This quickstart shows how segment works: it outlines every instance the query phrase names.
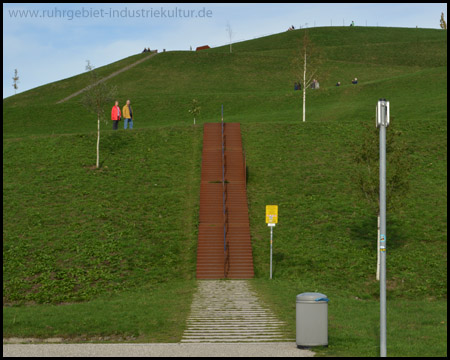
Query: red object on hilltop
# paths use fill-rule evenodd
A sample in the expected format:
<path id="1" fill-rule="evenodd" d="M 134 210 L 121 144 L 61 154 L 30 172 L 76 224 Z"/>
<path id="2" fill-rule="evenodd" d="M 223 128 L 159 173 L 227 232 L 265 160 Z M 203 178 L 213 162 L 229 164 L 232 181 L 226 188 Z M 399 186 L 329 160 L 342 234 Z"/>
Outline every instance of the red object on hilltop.
<path id="1" fill-rule="evenodd" d="M 198 47 L 197 46 L 196 51 L 207 49 L 211 48 L 208 46 L 210 45 L 206 45 Z"/>

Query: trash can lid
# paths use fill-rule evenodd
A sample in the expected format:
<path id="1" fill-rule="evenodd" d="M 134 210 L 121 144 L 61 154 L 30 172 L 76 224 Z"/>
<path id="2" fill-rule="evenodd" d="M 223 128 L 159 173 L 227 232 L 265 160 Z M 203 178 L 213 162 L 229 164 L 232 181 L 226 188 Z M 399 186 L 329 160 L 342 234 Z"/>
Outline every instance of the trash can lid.
<path id="1" fill-rule="evenodd" d="M 314 302 L 324 301 L 328 302 L 329 298 L 328 300 L 327 295 L 320 293 L 308 292 L 304 292 L 306 293 L 298 294 L 296 298 L 297 302 L 310 301 L 316 301 Z"/>

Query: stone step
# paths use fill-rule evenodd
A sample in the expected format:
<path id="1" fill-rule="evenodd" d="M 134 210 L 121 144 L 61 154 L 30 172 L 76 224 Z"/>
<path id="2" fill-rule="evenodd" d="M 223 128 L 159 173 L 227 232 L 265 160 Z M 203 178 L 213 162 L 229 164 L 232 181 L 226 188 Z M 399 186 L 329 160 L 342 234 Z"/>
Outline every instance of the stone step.
<path id="1" fill-rule="evenodd" d="M 280 330 L 278 325 L 267 326 L 265 325 L 258 325 L 245 327 L 238 325 L 215 326 L 214 326 L 203 325 L 199 326 L 190 326 L 188 330 L 184 331 L 189 331 L 193 330 L 197 331 L 204 330 L 215 330 L 219 331 L 224 330 L 244 330 L 248 331 L 257 330 L 264 330 L 268 331 L 275 330 L 283 331 L 281 330 Z"/>
<path id="2" fill-rule="evenodd" d="M 227 329 L 223 329 L 221 330 L 186 330 L 183 335 L 183 337 L 187 336 L 196 335 L 207 335 L 207 336 L 216 334 L 219 335 L 223 334 L 226 335 L 234 334 L 234 335 L 238 334 L 242 334 L 242 336 L 265 335 L 283 335 L 285 332 L 278 330 L 269 330 L 261 329 L 245 330 L 233 329 L 235 330 Z"/>
<path id="3" fill-rule="evenodd" d="M 208 342 L 263 342 L 286 341 L 287 333 L 284 327 L 286 322 L 279 321 L 271 311 L 260 304 L 257 297 L 250 289 L 248 283 L 244 280 L 205 280 L 200 282 L 196 294 L 194 294 L 191 306 L 191 313 L 186 322 L 187 326 L 182 338 L 181 342 L 193 342 L 197 343 Z"/>
<path id="4" fill-rule="evenodd" d="M 286 341 L 286 339 L 278 338 L 249 338 L 247 339 L 239 337 L 231 338 L 222 338 L 218 338 L 196 339 L 182 339 L 181 342 L 189 342 L 187 341 L 194 342 L 204 343 L 209 342 L 244 342 L 248 341 L 257 342 L 267 342 L 282 341 Z"/>
<path id="5" fill-rule="evenodd" d="M 242 321 L 241 319 L 229 319 L 222 321 L 215 319 L 196 319 L 192 320 L 188 320 L 187 323 L 190 325 L 197 325 L 204 324 L 210 326 L 229 325 L 248 324 L 253 326 L 270 325 L 284 326 L 286 324 L 284 323 L 275 321 L 275 320 L 254 321 L 250 322 L 246 321 Z"/>
<path id="6" fill-rule="evenodd" d="M 183 334 L 183 338 L 185 339 L 192 338 L 190 339 L 201 338 L 225 338 L 223 339 L 232 338 L 237 338 L 236 334 L 215 334 L 211 333 L 213 334 L 205 334 L 191 335 L 187 335 Z M 249 333 L 251 334 L 245 334 L 239 335 L 239 337 L 246 338 L 278 338 L 284 336 L 280 334 L 267 335 L 261 334 L 253 334 Z"/>
<path id="7" fill-rule="evenodd" d="M 285 323 L 277 319 L 274 315 L 246 316 L 240 316 L 237 314 L 231 314 L 226 316 L 222 316 L 207 314 L 203 315 L 199 314 L 191 314 L 187 320 L 194 321 L 204 321 L 208 320 L 215 321 L 225 320 L 229 321 L 252 322 L 272 322 L 272 321 L 276 322 Z"/>

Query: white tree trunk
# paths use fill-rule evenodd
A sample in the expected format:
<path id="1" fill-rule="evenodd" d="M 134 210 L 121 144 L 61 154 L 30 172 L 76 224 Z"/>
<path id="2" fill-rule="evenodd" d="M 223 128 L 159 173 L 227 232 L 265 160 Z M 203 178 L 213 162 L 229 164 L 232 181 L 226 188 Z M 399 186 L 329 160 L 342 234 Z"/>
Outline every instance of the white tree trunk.
<path id="1" fill-rule="evenodd" d="M 229 38 L 230 44 L 230 53 L 232 53 L 232 39 L 233 33 L 230 25 L 228 21 L 227 26 L 227 30 Z"/>
<path id="2" fill-rule="evenodd" d="M 303 122 L 305 122 L 305 118 L 306 100 L 306 86 L 307 88 L 306 79 L 306 51 L 305 49 L 304 62 L 304 73 L 303 80 L 304 78 L 303 85 Z"/>
<path id="3" fill-rule="evenodd" d="M 377 265 L 376 276 L 376 280 L 380 280 L 379 276 L 380 274 L 380 214 L 378 214 L 377 221 L 377 225 L 378 229 L 377 234 Z"/>
<path id="4" fill-rule="evenodd" d="M 100 133 L 100 119 L 98 115 L 98 128 L 97 145 L 97 152 L 96 167 L 98 170 L 99 166 L 99 149 Z"/>
<path id="5" fill-rule="evenodd" d="M 195 117 L 194 116 L 194 126 L 196 123 Z"/>
<path id="6" fill-rule="evenodd" d="M 303 122 L 305 122 L 305 115 L 306 99 L 306 89 L 303 89 Z"/>

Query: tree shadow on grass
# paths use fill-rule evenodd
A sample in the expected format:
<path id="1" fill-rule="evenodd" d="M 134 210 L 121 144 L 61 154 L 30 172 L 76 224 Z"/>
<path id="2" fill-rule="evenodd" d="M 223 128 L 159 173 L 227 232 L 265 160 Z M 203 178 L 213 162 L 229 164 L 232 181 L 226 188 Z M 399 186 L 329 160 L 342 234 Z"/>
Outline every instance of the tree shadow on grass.
<path id="1" fill-rule="evenodd" d="M 99 167 L 102 168 L 103 168 L 103 166 L 104 162 L 108 159 L 109 155 L 109 154 L 105 156 L 102 161 L 99 162 Z"/>
<path id="2" fill-rule="evenodd" d="M 102 169 L 106 161 L 112 157 L 118 154 L 122 153 L 126 153 L 129 149 L 130 144 L 132 143 L 132 139 L 129 134 L 125 134 L 119 130 L 115 131 L 107 132 L 101 134 L 100 139 L 100 156 L 99 169 Z M 93 169 L 92 170 L 96 169 L 95 165 L 89 168 Z"/>
<path id="3" fill-rule="evenodd" d="M 377 252 L 377 216 L 364 215 L 350 227 L 350 238 L 360 246 L 364 247 Z M 393 214 L 386 219 L 386 241 L 387 249 L 398 249 L 403 247 L 407 240 L 407 232 L 402 229 L 402 221 L 397 218 Z"/>
<path id="4" fill-rule="evenodd" d="M 113 155 L 120 152 L 126 151 L 129 147 L 132 141 L 130 134 L 124 132 L 124 131 L 117 130 L 110 132 L 106 133 L 100 140 L 100 151 L 103 150 L 107 158 L 109 155 Z"/>

